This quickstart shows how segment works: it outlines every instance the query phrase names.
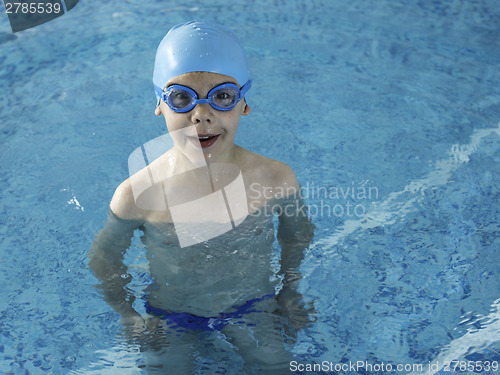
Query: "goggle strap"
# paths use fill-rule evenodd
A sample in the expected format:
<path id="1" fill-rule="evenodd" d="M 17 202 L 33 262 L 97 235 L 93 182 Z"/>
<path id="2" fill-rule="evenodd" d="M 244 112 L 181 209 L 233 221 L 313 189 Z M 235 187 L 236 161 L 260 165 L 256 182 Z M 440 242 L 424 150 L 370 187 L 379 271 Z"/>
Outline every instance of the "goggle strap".
<path id="1" fill-rule="evenodd" d="M 241 88 L 240 91 L 240 100 L 242 99 L 249 90 L 251 88 L 252 80 L 248 80 Z"/>
<path id="2" fill-rule="evenodd" d="M 157 95 L 157 96 L 161 98 L 163 95 L 163 91 L 164 93 L 163 88 L 162 90 L 159 86 L 155 85 L 154 86 L 155 91 Z"/>

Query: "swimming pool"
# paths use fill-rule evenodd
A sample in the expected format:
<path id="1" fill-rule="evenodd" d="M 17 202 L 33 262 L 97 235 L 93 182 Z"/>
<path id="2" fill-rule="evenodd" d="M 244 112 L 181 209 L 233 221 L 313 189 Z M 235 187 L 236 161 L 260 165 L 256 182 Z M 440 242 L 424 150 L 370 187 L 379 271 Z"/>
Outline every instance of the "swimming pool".
<path id="1" fill-rule="evenodd" d="M 329 372 L 323 367 L 307 371 L 306 365 L 331 365 L 337 373 L 406 373 L 387 370 L 387 365 L 421 365 L 430 374 L 473 374 L 472 368 L 447 372 L 443 365 L 456 359 L 468 365 L 500 360 L 499 222 L 500 130 L 500 11 L 495 1 L 350 1 L 211 1 L 209 6 L 186 0 L 182 6 L 163 1 L 142 2 L 137 0 L 99 2 L 82 0 L 69 14 L 36 28 L 12 35 L 6 17 L 0 17 L 0 72 L 1 180 L 0 347 L 0 372 L 7 374 L 142 374 L 140 350 L 122 340 L 118 319 L 93 286 L 97 283 L 87 266 L 87 253 L 96 233 L 105 222 L 108 203 L 116 186 L 127 176 L 127 158 L 134 149 L 165 132 L 163 121 L 153 115 L 155 99 L 151 80 L 155 48 L 171 25 L 193 18 L 209 18 L 235 28 L 249 56 L 254 85 L 248 97 L 253 113 L 241 122 L 236 143 L 291 165 L 308 194 L 307 201 L 317 231 L 302 264 L 301 292 L 315 305 L 318 321 L 301 333 L 294 349 L 297 373 Z M 235 358 L 215 356 L 200 359 L 201 373 L 239 372 Z M 138 239 L 127 259 L 139 274 L 147 267 Z M 360 361 L 365 365 L 354 368 L 344 367 Z"/>

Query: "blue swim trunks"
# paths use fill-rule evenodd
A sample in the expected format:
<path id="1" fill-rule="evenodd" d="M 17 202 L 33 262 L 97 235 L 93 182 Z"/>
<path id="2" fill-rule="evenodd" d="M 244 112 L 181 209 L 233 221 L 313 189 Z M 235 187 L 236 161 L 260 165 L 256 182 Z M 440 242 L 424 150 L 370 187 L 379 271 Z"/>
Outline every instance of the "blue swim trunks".
<path id="1" fill-rule="evenodd" d="M 215 317 L 204 317 L 186 313 L 171 312 L 163 309 L 151 306 L 147 300 L 145 303 L 146 312 L 153 315 L 162 320 L 166 320 L 174 328 L 182 328 L 194 330 L 213 331 L 220 331 L 233 320 L 236 319 L 242 318 L 244 314 L 256 312 L 264 312 L 261 310 L 257 310 L 253 308 L 254 304 L 260 301 L 276 297 L 274 294 L 268 294 L 261 297 L 252 299 L 239 306 L 234 307 L 235 311 L 228 313 L 221 313 Z"/>

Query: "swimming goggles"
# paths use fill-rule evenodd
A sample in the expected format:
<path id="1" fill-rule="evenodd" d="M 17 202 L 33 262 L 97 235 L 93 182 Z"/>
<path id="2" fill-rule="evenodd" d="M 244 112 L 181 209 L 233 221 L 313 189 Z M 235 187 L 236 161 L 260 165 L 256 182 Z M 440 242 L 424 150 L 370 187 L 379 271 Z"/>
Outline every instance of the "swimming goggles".
<path id="1" fill-rule="evenodd" d="M 197 93 L 189 87 L 180 85 L 172 85 L 166 88 L 166 90 L 161 92 L 161 96 L 163 100 L 174 112 L 183 113 L 190 111 L 198 104 L 208 103 L 213 108 L 220 111 L 228 111 L 234 108 L 243 98 L 251 86 L 251 80 L 248 80 L 240 90 L 237 85 L 233 83 L 225 83 L 212 88 L 209 92 L 206 99 L 199 99 Z"/>

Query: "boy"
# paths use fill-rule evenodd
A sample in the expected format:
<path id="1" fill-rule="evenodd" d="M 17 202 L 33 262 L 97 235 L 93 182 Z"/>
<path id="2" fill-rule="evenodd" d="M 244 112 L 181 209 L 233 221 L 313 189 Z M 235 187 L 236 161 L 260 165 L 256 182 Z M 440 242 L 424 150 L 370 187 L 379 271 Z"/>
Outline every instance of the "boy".
<path id="1" fill-rule="evenodd" d="M 240 117 L 249 115 L 251 111 L 245 96 L 251 85 L 244 51 L 234 32 L 222 25 L 206 21 L 194 21 L 176 26 L 167 33 L 157 50 L 153 80 L 157 97 L 156 115 L 164 117 L 174 146 L 125 181 L 118 187 L 111 201 L 109 219 L 92 244 L 90 266 L 99 280 L 104 298 L 121 317 L 120 323 L 131 332 L 164 331 L 167 343 L 146 354 L 147 367 L 175 373 L 191 372 L 195 345 L 212 334 L 220 338 L 221 333 L 242 357 L 247 369 L 258 369 L 264 373 L 287 373 L 290 357 L 283 348 L 281 333 L 284 316 L 298 329 L 308 322 L 307 313 L 301 306 L 301 296 L 296 290 L 300 276 L 298 269 L 304 250 L 312 239 L 313 227 L 297 200 L 299 185 L 293 171 L 285 164 L 256 154 L 233 144 Z M 133 231 L 138 228 L 144 232 L 142 240 L 146 247 L 152 282 L 145 295 L 147 316 L 142 316 L 133 308 L 134 296 L 124 288 L 131 280 L 123 261 L 123 254 L 129 246 Z M 280 271 L 276 274 L 271 268 L 274 238 L 273 213 L 279 214 L 278 240 L 281 247 Z"/>

